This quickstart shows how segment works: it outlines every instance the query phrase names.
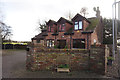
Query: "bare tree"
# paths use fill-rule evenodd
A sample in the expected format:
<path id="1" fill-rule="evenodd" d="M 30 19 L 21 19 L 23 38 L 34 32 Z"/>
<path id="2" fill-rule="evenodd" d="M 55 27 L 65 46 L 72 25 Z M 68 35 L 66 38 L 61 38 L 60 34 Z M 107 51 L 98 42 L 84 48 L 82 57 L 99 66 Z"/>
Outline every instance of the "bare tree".
<path id="1" fill-rule="evenodd" d="M 47 21 L 43 21 L 43 23 L 39 22 L 41 21 L 39 19 L 38 26 L 39 24 L 39 29 L 42 30 L 47 29 Z"/>
<path id="2" fill-rule="evenodd" d="M 71 21 L 72 17 L 73 19 L 73 13 L 72 15 L 71 11 L 70 11 L 65 14 L 65 15 L 67 19 Z"/>
<path id="3" fill-rule="evenodd" d="M 11 27 L 6 25 L 5 23 L 1 22 L 0 23 L 0 32 L 2 40 L 8 39 L 8 36 L 9 38 L 12 34 L 11 33 Z"/>
<path id="4" fill-rule="evenodd" d="M 88 12 L 88 8 L 87 7 L 83 7 L 82 9 L 81 7 L 80 13 L 84 15 L 84 17 L 88 14 L 87 10 Z"/>

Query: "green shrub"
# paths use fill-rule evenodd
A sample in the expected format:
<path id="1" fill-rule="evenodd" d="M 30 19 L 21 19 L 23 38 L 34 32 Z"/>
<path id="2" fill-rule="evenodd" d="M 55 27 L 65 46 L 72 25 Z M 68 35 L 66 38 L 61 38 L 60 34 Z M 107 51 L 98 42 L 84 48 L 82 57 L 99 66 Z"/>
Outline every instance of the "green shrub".
<path id="1" fill-rule="evenodd" d="M 114 58 L 110 56 L 106 58 L 108 59 L 106 60 L 114 60 Z"/>
<path id="2" fill-rule="evenodd" d="M 66 44 L 65 49 L 68 49 L 67 45 Z"/>
<path id="3" fill-rule="evenodd" d="M 62 64 L 57 67 L 59 68 L 69 68 L 69 65 L 67 64 Z"/>
<path id="4" fill-rule="evenodd" d="M 57 48 L 57 45 L 55 45 L 54 48 Z"/>

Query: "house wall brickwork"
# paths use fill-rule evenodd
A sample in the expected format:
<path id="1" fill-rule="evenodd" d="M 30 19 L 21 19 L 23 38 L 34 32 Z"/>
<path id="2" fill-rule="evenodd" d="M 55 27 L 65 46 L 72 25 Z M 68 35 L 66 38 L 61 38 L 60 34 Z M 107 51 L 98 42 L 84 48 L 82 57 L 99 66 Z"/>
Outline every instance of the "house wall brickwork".
<path id="1" fill-rule="evenodd" d="M 83 26 L 83 31 L 85 31 L 89 24 L 86 20 L 83 20 L 83 24 L 84 28 Z"/>
<path id="2" fill-rule="evenodd" d="M 55 38 L 52 34 L 54 33 L 52 32 L 48 32 L 48 37 L 47 35 L 45 39 L 47 40 L 50 39 L 54 40 Z"/>
<path id="3" fill-rule="evenodd" d="M 91 35 L 91 44 L 92 46 L 95 42 L 96 40 L 96 44 L 100 44 L 99 39 L 98 41 L 97 30 L 96 29 L 98 28 L 96 28 L 92 34 Z"/>
<path id="4" fill-rule="evenodd" d="M 95 44 L 94 43 L 94 38 L 96 40 L 96 44 L 102 44 L 103 40 L 103 29 L 102 20 L 103 19 L 99 18 L 99 22 L 97 26 L 96 24 L 96 29 L 95 27 L 94 31 L 91 36 L 91 45 Z"/>
<path id="5" fill-rule="evenodd" d="M 74 26 L 68 23 L 65 23 L 65 32 L 67 32 L 70 28 L 74 27 Z"/>
<path id="6" fill-rule="evenodd" d="M 85 39 L 85 46 L 86 50 L 88 45 L 89 49 L 92 41 L 93 42 L 95 38 L 97 41 L 97 35 L 94 33 L 92 33 L 92 38 L 90 34 L 88 34 L 88 36 L 89 40 L 87 42 L 87 34 L 82 34 L 81 31 L 83 30 L 76 30 L 78 31 L 74 31 L 74 35 L 72 35 L 72 39 L 70 40 L 70 35 L 64 35 L 64 32 L 59 32 L 59 35 L 56 36 L 56 41 L 59 40 L 66 40 L 66 45 L 67 43 L 68 48 L 70 48 L 70 42 L 71 40 L 71 47 L 73 47 L 73 40 L 76 39 Z M 55 40 L 55 36 L 51 35 L 54 34 L 52 32 L 48 32 L 48 36 L 46 36 L 46 40 L 51 39 L 51 40 Z M 93 43 L 92 42 L 92 44 L 93 44 Z"/>

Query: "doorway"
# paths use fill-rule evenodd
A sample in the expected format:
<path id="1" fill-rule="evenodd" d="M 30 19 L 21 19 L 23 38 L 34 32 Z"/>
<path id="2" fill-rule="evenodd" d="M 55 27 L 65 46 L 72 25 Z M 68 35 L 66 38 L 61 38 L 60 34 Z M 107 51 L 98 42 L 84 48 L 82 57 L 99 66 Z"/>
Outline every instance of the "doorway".
<path id="1" fill-rule="evenodd" d="M 85 39 L 73 39 L 73 48 L 80 48 L 85 49 Z"/>
<path id="2" fill-rule="evenodd" d="M 58 48 L 61 49 L 65 48 L 66 44 L 66 40 L 58 40 Z"/>

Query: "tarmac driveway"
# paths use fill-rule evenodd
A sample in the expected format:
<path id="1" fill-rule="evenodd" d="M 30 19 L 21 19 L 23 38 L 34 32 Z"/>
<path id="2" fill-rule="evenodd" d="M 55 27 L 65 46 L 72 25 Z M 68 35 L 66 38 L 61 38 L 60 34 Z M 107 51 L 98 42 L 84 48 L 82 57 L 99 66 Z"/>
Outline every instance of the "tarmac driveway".
<path id="1" fill-rule="evenodd" d="M 24 50 L 3 50 L 2 63 L 2 77 L 5 78 L 106 78 L 106 76 L 100 75 L 93 73 L 85 72 L 75 71 L 68 73 L 58 73 L 54 71 L 55 72 L 49 71 L 36 71 L 34 72 L 26 70 L 25 66 L 26 60 L 26 51 Z"/>

